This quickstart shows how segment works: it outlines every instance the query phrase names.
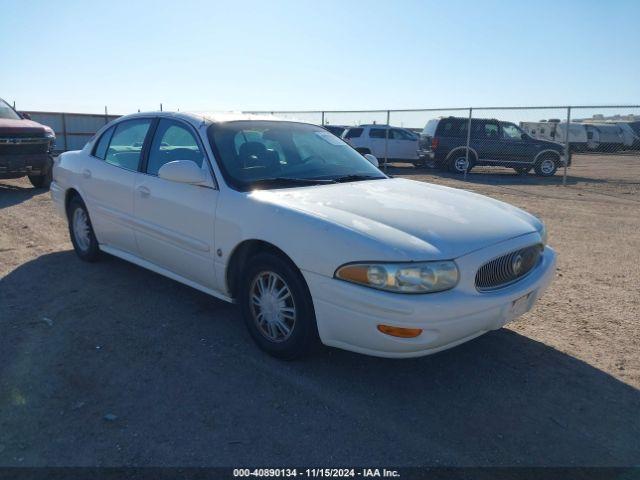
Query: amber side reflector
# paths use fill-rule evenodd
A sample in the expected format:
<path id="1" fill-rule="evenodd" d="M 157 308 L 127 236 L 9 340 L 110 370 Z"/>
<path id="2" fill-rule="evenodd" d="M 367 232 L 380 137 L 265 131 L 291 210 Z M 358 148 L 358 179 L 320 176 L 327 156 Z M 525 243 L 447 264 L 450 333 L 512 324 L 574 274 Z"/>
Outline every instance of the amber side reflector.
<path id="1" fill-rule="evenodd" d="M 403 338 L 413 338 L 418 336 L 422 333 L 422 329 L 414 328 L 405 328 L 383 325 L 378 325 L 377 328 L 380 332 L 391 336 Z"/>

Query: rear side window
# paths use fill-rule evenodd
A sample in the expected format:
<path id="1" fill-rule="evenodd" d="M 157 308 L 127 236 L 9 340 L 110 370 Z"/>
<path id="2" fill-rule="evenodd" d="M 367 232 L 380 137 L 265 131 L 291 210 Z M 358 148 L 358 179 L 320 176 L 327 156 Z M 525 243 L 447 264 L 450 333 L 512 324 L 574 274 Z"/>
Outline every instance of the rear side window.
<path id="1" fill-rule="evenodd" d="M 363 128 L 349 128 L 345 134 L 345 138 L 356 138 L 361 136 L 363 132 Z"/>
<path id="2" fill-rule="evenodd" d="M 445 137 L 467 137 L 467 130 L 468 120 L 458 119 L 446 119 L 441 121 L 438 127 L 438 135 Z"/>
<path id="3" fill-rule="evenodd" d="M 128 120 L 117 124 L 106 154 L 105 161 L 113 165 L 129 170 L 137 170 L 139 165 L 141 154 L 145 139 L 151 123 L 151 119 Z"/>
<path id="4" fill-rule="evenodd" d="M 106 155 L 107 149 L 115 128 L 111 127 L 103 133 L 98 142 L 94 148 L 93 155 L 98 158 L 104 160 Z"/>
<path id="5" fill-rule="evenodd" d="M 386 136 L 386 130 L 377 128 L 375 129 L 371 129 L 369 133 L 369 137 L 374 138 L 385 138 Z"/>

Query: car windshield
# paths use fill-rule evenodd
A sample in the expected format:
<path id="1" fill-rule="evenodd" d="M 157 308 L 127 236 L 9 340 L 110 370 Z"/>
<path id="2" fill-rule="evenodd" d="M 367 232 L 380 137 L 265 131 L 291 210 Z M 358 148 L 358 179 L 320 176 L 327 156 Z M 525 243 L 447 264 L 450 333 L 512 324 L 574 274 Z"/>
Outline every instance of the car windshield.
<path id="1" fill-rule="evenodd" d="M 18 120 L 22 118 L 5 102 L 6 101 L 0 100 L 0 101 L 0 119 L 11 119 Z"/>
<path id="2" fill-rule="evenodd" d="M 337 182 L 387 178 L 382 172 L 343 141 L 323 128 L 308 124 L 293 122 L 248 120 L 214 124 L 209 127 L 208 134 L 211 145 L 226 181 L 233 188 L 244 191 L 259 188 L 279 188 Z"/>

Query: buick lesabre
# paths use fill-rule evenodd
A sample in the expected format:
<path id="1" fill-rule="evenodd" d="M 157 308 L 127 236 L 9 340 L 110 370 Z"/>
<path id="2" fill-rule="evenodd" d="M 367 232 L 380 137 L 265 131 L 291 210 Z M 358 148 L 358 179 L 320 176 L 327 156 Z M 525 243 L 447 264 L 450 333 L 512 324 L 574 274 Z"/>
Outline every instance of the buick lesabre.
<path id="1" fill-rule="evenodd" d="M 377 356 L 408 357 L 424 355 L 447 349 L 502 326 L 530 309 L 552 279 L 556 254 L 546 243 L 546 228 L 537 218 L 513 206 L 470 192 L 427 183 L 388 177 L 377 168 L 375 158 L 365 157 L 321 127 L 306 123 L 244 115 L 212 115 L 159 112 L 124 116 L 102 128 L 82 150 L 64 153 L 54 161 L 51 195 L 61 215 L 68 221 L 72 244 L 80 259 L 92 262 L 104 251 L 224 300 L 237 303 L 251 336 L 262 349 L 280 358 L 293 358 L 305 354 L 317 343 Z"/>

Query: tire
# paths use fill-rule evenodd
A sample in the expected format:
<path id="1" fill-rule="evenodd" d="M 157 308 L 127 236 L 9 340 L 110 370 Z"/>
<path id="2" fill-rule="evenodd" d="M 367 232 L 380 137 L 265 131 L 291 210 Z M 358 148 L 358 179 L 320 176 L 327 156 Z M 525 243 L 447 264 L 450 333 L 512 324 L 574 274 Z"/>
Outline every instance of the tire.
<path id="1" fill-rule="evenodd" d="M 471 171 L 475 163 L 473 154 L 469 151 L 468 160 L 467 164 L 467 155 L 465 150 L 459 150 L 451 155 L 447 163 L 447 167 L 450 172 L 456 174 L 464 174 L 466 169 L 467 173 Z"/>
<path id="2" fill-rule="evenodd" d="M 84 203 L 80 197 L 76 196 L 71 199 L 67 208 L 67 213 L 70 238 L 76 253 L 82 261 L 93 262 L 98 260 L 100 252 L 99 247 L 90 219 L 88 212 Z M 81 224 L 84 223 L 84 228 Z"/>
<path id="3" fill-rule="evenodd" d="M 28 175 L 29 180 L 33 186 L 33 187 L 38 188 L 49 188 L 51 184 L 52 180 L 52 169 L 50 165 L 46 173 L 42 175 Z"/>
<path id="4" fill-rule="evenodd" d="M 273 253 L 260 253 L 250 259 L 243 273 L 239 293 L 239 302 L 245 323 L 253 339 L 262 350 L 275 357 L 286 360 L 299 358 L 311 352 L 319 343 L 315 315 L 312 300 L 305 281 L 300 272 L 287 260 Z M 281 300 L 277 300 L 279 291 Z M 282 293 L 283 288 L 288 289 Z"/>
<path id="5" fill-rule="evenodd" d="M 554 155 L 546 155 L 540 159 L 534 168 L 537 175 L 544 177 L 549 177 L 555 175 L 556 171 L 558 167 L 558 157 Z"/>
<path id="6" fill-rule="evenodd" d="M 513 167 L 517 174 L 521 175 L 525 175 L 529 173 L 531 169 L 531 167 Z"/>

